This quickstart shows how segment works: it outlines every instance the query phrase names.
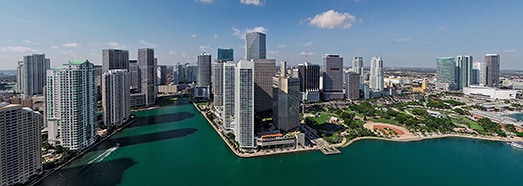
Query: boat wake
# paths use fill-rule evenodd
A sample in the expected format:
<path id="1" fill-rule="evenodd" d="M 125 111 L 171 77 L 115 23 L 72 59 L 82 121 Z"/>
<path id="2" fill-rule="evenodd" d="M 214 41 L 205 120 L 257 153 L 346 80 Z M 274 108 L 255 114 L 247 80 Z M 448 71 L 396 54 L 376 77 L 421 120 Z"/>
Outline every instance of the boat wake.
<path id="1" fill-rule="evenodd" d="M 86 164 L 97 163 L 101 161 L 107 157 L 113 152 L 116 151 L 119 147 L 119 145 L 118 142 L 115 146 L 108 149 L 104 152 L 93 159 Z"/>

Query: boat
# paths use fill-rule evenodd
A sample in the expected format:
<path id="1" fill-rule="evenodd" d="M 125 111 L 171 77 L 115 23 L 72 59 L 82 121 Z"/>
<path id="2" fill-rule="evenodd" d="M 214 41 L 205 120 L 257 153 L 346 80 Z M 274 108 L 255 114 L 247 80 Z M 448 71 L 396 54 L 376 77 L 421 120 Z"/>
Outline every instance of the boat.
<path id="1" fill-rule="evenodd" d="M 508 144 L 515 148 L 522 149 L 523 149 L 523 142 L 508 142 Z"/>

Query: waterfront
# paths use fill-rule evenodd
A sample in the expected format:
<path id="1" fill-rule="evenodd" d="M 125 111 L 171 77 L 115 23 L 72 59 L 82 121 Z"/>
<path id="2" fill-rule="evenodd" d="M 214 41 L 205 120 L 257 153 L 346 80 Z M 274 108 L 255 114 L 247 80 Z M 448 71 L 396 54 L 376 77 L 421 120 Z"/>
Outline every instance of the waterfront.
<path id="1" fill-rule="evenodd" d="M 138 112 L 139 119 L 129 127 L 96 147 L 92 151 L 70 165 L 46 179 L 39 185 L 216 185 L 337 185 L 341 184 L 362 185 L 520 185 L 519 175 L 523 175 L 523 151 L 514 149 L 505 143 L 456 138 L 439 139 L 402 143 L 374 140 L 365 140 L 356 142 L 348 147 L 340 149 L 343 154 L 326 156 L 319 151 L 254 158 L 238 158 L 228 148 L 197 110 L 185 100 L 179 100 L 177 106 Z M 116 142 L 120 146 L 114 149 Z"/>

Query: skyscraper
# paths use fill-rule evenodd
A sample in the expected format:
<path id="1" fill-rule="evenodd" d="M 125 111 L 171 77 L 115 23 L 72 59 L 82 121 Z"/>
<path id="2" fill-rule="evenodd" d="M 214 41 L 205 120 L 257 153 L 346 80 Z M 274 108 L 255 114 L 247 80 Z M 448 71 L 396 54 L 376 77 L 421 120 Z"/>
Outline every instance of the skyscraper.
<path id="1" fill-rule="evenodd" d="M 383 61 L 381 57 L 377 56 L 376 57 L 372 57 L 371 61 L 370 74 L 370 89 L 375 92 L 383 92 L 384 88 L 384 82 L 383 65 Z"/>
<path id="2" fill-rule="evenodd" d="M 141 90 L 141 71 L 139 66 L 138 65 L 137 60 L 129 60 L 129 66 L 130 80 L 131 90 L 135 90 L 135 92 L 140 92 Z"/>
<path id="3" fill-rule="evenodd" d="M 235 71 L 235 116 L 234 114 L 235 122 L 235 136 L 240 148 L 247 151 L 251 150 L 255 148 L 254 129 L 254 90 L 254 62 L 248 61 L 240 60 L 237 65 Z"/>
<path id="4" fill-rule="evenodd" d="M 23 87 L 24 89 L 23 80 L 23 61 L 18 61 L 17 66 L 17 77 L 16 81 L 17 79 L 16 92 L 19 93 L 23 93 Z"/>
<path id="5" fill-rule="evenodd" d="M 363 57 L 354 57 L 352 63 L 352 71 L 360 75 L 362 77 L 358 78 L 360 79 L 360 83 L 363 83 L 364 81 L 364 74 L 365 76 L 363 61 Z"/>
<path id="6" fill-rule="evenodd" d="M 39 112 L 35 112 L 28 108 L 23 108 L 19 105 L 9 104 L 4 102 L 0 102 L 0 166 L 0 185 L 14 185 L 17 183 L 22 184 L 29 180 L 29 178 L 38 174 L 42 171 L 41 156 L 41 135 L 42 117 Z"/>
<path id="7" fill-rule="evenodd" d="M 74 150 L 80 150 L 85 148 L 94 143 L 96 139 L 96 102 L 94 88 L 95 84 L 94 79 L 94 65 L 87 60 L 71 60 L 69 63 L 47 72 L 46 97 L 45 103 L 46 107 L 46 120 L 48 128 L 48 142 L 53 145 L 59 145 Z"/>
<path id="8" fill-rule="evenodd" d="M 254 108 L 255 112 L 267 111 L 272 109 L 272 101 L 273 95 L 272 86 L 273 82 L 272 79 L 276 73 L 275 59 L 257 59 L 255 60 L 250 60 L 254 62 L 254 84 L 255 82 L 254 89 Z"/>
<path id="9" fill-rule="evenodd" d="M 360 81 L 361 75 L 355 72 L 347 71 L 346 71 L 344 75 L 345 83 L 345 98 L 350 99 L 359 99 L 360 93 Z"/>
<path id="10" fill-rule="evenodd" d="M 312 102 L 316 102 L 320 101 L 319 85 L 320 83 L 320 66 L 317 64 L 312 64 L 308 62 L 303 63 L 305 64 L 299 64 L 297 68 L 298 70 L 298 77 L 300 81 L 300 89 L 299 89 L 302 95 L 302 101 Z"/>
<path id="11" fill-rule="evenodd" d="M 118 69 L 114 70 L 109 70 L 103 74 L 103 80 L 102 84 L 103 90 L 102 100 L 104 124 L 107 126 L 119 126 L 126 122 L 129 118 L 131 113 L 130 110 L 130 93 L 129 89 L 130 85 L 130 77 L 128 71 L 124 69 Z"/>
<path id="12" fill-rule="evenodd" d="M 211 78 L 212 86 L 211 90 L 212 90 L 214 104 L 215 108 L 219 110 L 219 111 L 223 110 L 221 108 L 223 105 L 223 67 L 224 63 L 220 61 L 218 61 L 212 63 L 212 69 Z"/>
<path id="13" fill-rule="evenodd" d="M 266 59 L 266 34 L 258 32 L 248 32 L 250 33 L 246 33 L 246 40 L 245 38 L 246 46 L 246 60 L 257 59 Z"/>
<path id="14" fill-rule="evenodd" d="M 217 56 L 218 56 L 217 60 L 221 62 L 232 61 L 234 61 L 233 55 L 234 57 L 233 50 L 234 49 L 230 49 L 218 48 L 217 51 Z"/>
<path id="15" fill-rule="evenodd" d="M 439 57 L 435 60 L 437 61 L 437 80 L 436 85 L 437 89 L 444 90 L 454 90 L 456 87 L 455 82 L 455 69 L 456 63 L 454 58 L 452 57 Z"/>
<path id="16" fill-rule="evenodd" d="M 456 59 L 456 75 L 455 73 L 456 81 L 456 89 L 461 90 L 465 87 L 469 87 L 471 83 L 472 66 L 473 60 L 472 56 L 457 56 Z"/>
<path id="17" fill-rule="evenodd" d="M 202 54 L 198 56 L 197 64 L 198 66 L 198 76 L 197 84 L 201 86 L 210 86 L 211 82 L 211 55 L 206 53 L 202 53 Z"/>
<path id="18" fill-rule="evenodd" d="M 278 129 L 285 131 L 289 131 L 294 128 L 300 125 L 300 98 L 301 98 L 299 89 L 300 85 L 300 80 L 297 78 L 291 78 L 284 76 L 278 77 L 273 77 L 273 97 L 274 95 L 273 104 L 273 122 Z"/>
<path id="19" fill-rule="evenodd" d="M 497 54 L 486 54 L 485 56 L 486 70 L 486 86 L 490 87 L 499 88 L 499 72 L 500 60 L 500 56 Z"/>
<path id="20" fill-rule="evenodd" d="M 23 86 L 22 89 L 23 95 L 26 97 L 30 97 L 34 95 L 40 95 L 44 93 L 45 80 L 46 72 L 50 67 L 50 59 L 45 58 L 45 54 L 34 54 L 32 55 L 24 56 L 23 65 L 21 71 L 21 78 L 22 82 L 17 82 Z"/>
<path id="21" fill-rule="evenodd" d="M 157 85 L 166 85 L 167 83 L 167 66 L 163 65 L 157 65 L 157 72 L 156 76 L 157 80 Z"/>
<path id="22" fill-rule="evenodd" d="M 472 76 L 472 81 L 471 83 L 475 85 L 484 86 L 486 85 L 486 63 L 482 62 L 474 62 L 473 64 L 471 76 Z"/>
<path id="23" fill-rule="evenodd" d="M 103 49 L 102 52 L 102 73 L 104 73 L 110 70 L 117 69 L 124 69 L 129 70 L 129 54 L 128 50 L 112 49 Z"/>
<path id="24" fill-rule="evenodd" d="M 145 106 L 152 106 L 155 102 L 157 90 L 156 75 L 156 67 L 154 55 L 154 49 L 148 48 L 139 48 L 138 51 L 138 58 L 137 62 L 141 72 L 141 90 L 140 92 L 145 94 Z"/>
<path id="25" fill-rule="evenodd" d="M 325 101 L 336 100 L 340 100 L 344 98 L 343 89 L 343 59 L 339 55 L 327 54 L 323 59 L 323 86 L 322 99 Z"/>
<path id="26" fill-rule="evenodd" d="M 236 65 L 233 61 L 229 61 L 223 64 L 223 111 L 221 115 L 224 127 L 226 130 L 230 130 L 234 129 L 232 123 L 234 122 L 235 106 L 235 73 Z"/>
<path id="27" fill-rule="evenodd" d="M 185 71 L 185 79 L 187 83 L 197 82 L 198 76 L 198 66 L 193 64 L 186 63 L 184 67 Z"/>

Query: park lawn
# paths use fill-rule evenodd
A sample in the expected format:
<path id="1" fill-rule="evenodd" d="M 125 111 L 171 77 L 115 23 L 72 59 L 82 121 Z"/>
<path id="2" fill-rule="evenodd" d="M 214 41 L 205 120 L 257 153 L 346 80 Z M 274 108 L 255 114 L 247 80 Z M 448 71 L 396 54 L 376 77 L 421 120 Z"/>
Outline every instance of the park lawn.
<path id="1" fill-rule="evenodd" d="M 456 116 L 456 118 L 458 118 L 462 119 L 468 123 L 464 123 L 466 124 L 472 129 L 477 131 L 480 132 L 484 132 L 484 128 L 478 124 L 478 123 L 474 121 L 469 119 L 469 118 L 462 116 Z"/>
<path id="2" fill-rule="evenodd" d="M 323 124 L 328 123 L 328 121 L 333 115 L 333 114 L 322 112 L 321 113 L 319 117 L 314 117 L 314 119 L 319 125 Z"/>
<path id="3" fill-rule="evenodd" d="M 380 118 L 376 119 L 372 118 L 373 119 L 369 119 L 374 122 L 385 123 L 389 124 L 398 125 L 398 122 L 394 120 L 390 119 Z"/>

